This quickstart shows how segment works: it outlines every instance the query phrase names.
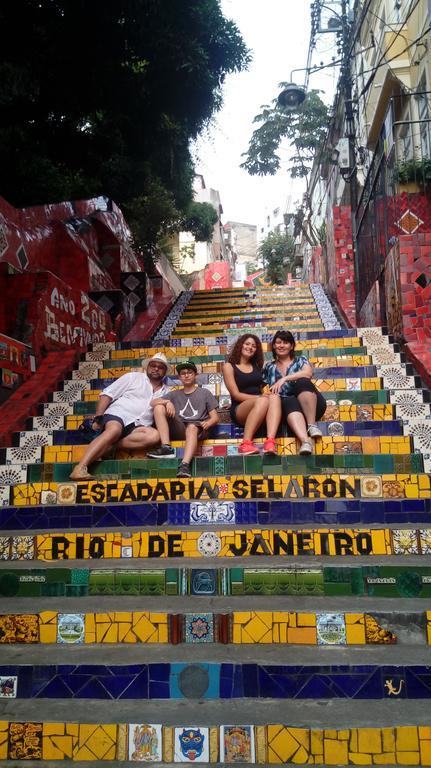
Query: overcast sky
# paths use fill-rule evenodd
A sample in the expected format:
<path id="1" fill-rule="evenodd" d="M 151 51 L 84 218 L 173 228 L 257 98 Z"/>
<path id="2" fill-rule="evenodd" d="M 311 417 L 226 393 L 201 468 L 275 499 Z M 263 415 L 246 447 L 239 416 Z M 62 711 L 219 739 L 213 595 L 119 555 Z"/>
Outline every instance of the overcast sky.
<path id="1" fill-rule="evenodd" d="M 292 182 L 285 169 L 273 177 L 252 177 L 239 167 L 242 153 L 246 151 L 253 128 L 252 121 L 262 104 L 267 104 L 279 94 L 278 84 L 282 81 L 289 81 L 291 69 L 305 67 L 307 57 L 309 36 L 310 0 L 220 0 L 224 15 L 236 22 L 248 47 L 252 50 L 253 60 L 248 71 L 228 76 L 224 89 L 224 107 L 218 115 L 211 130 L 198 141 L 196 149 L 197 158 L 196 170 L 204 175 L 206 185 L 219 190 L 224 213 L 223 222 L 233 220 L 262 226 L 266 210 L 278 206 L 283 207 L 290 196 L 292 202 L 300 199 L 303 187 L 299 181 Z M 325 70 L 325 76 L 315 75 L 311 77 L 310 86 L 324 89 L 327 93 L 326 100 L 333 89 L 334 70 Z M 329 60 L 335 40 L 333 35 L 324 35 L 319 43 L 319 51 L 313 61 Z M 304 81 L 304 71 L 293 74 L 293 81 L 300 84 Z"/>

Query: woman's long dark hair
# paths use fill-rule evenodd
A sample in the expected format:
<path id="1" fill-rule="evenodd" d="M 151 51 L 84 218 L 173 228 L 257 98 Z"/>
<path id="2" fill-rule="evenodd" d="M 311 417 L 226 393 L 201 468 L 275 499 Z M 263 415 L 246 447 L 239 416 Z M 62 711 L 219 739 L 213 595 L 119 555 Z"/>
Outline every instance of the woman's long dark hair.
<path id="1" fill-rule="evenodd" d="M 283 341 L 292 345 L 290 352 L 290 357 L 292 360 L 295 356 L 295 347 L 296 343 L 294 338 L 291 332 L 289 331 L 280 330 L 275 333 L 271 342 L 271 346 L 272 354 L 275 361 L 277 358 L 275 350 L 275 342 L 278 338 Z"/>
<path id="2" fill-rule="evenodd" d="M 250 361 L 253 365 L 260 369 L 263 368 L 264 360 L 262 345 L 260 339 L 255 334 L 247 333 L 249 334 L 244 334 L 237 339 L 228 356 L 228 362 L 234 365 L 239 363 L 241 358 L 241 353 L 242 347 L 245 341 L 250 338 L 256 343 L 256 353 Z"/>

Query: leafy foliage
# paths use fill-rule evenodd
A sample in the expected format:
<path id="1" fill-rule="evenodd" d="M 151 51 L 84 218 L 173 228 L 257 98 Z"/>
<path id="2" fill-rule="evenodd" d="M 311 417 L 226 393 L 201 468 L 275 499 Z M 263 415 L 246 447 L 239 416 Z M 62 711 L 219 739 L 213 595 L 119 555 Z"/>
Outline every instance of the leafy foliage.
<path id="1" fill-rule="evenodd" d="M 293 178 L 306 176 L 310 169 L 313 158 L 324 139 L 326 135 L 329 116 L 329 109 L 320 98 L 318 91 L 312 90 L 307 95 L 303 103 L 295 111 L 289 111 L 279 106 L 276 99 L 272 101 L 272 106 L 262 106 L 262 112 L 254 118 L 254 123 L 260 123 L 259 127 L 253 132 L 247 152 L 242 155 L 247 159 L 240 165 L 252 175 L 274 175 L 280 168 L 280 158 L 277 152 L 283 139 L 288 139 L 293 150 L 288 169 L 290 174 Z M 285 87 L 287 83 L 281 83 L 279 87 Z"/>
<path id="2" fill-rule="evenodd" d="M 422 159 L 417 159 L 413 158 L 400 162 L 394 169 L 394 180 L 399 183 L 404 184 L 411 182 L 415 182 L 421 187 L 426 188 L 431 185 L 431 159 L 426 157 Z"/>
<path id="3" fill-rule="evenodd" d="M 227 73 L 244 70 L 250 57 L 236 25 L 223 16 L 218 0 L 91 0 L 19 0 L 1 4 L 2 58 L 0 65 L 0 166 L 2 170 L 1 194 L 17 207 L 105 194 L 124 207 L 132 222 L 136 243 L 148 248 L 175 221 L 180 221 L 191 201 L 194 170 L 189 145 L 221 106 L 223 81 Z"/>
<path id="4" fill-rule="evenodd" d="M 287 273 L 293 269 L 295 258 L 295 243 L 294 239 L 291 235 L 282 233 L 270 232 L 262 242 L 259 247 L 258 252 L 263 262 L 266 279 L 275 284 L 282 284 L 286 283 Z"/>
<path id="5" fill-rule="evenodd" d="M 214 226 L 218 219 L 217 212 L 210 203 L 206 203 L 193 202 L 189 206 L 181 223 L 181 228 L 183 231 L 190 232 L 194 235 L 196 241 L 209 241 L 212 239 Z"/>
<path id="6" fill-rule="evenodd" d="M 247 275 L 251 275 L 259 271 L 260 268 L 258 263 L 254 260 L 252 261 L 247 261 L 246 264 L 246 271 Z"/>

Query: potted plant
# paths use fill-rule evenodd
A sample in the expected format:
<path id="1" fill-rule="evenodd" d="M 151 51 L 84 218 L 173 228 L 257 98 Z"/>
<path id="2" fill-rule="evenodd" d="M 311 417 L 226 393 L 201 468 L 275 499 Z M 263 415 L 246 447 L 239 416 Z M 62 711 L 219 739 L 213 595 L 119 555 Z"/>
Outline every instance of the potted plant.
<path id="1" fill-rule="evenodd" d="M 431 186 L 431 158 L 426 157 L 421 159 L 412 158 L 407 160 L 404 160 L 394 167 L 394 181 L 402 187 L 403 191 L 412 192 L 420 191 L 424 192 L 429 190 Z"/>

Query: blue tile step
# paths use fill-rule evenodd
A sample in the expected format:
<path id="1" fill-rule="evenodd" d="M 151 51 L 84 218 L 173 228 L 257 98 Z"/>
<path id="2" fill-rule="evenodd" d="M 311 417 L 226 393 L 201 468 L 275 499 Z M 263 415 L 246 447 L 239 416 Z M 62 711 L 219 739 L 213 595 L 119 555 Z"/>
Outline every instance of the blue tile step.
<path id="1" fill-rule="evenodd" d="M 397 698 L 431 700 L 431 669 L 424 665 L 346 665 L 327 664 L 305 666 L 301 665 L 242 663 L 198 663 L 207 684 L 193 698 L 223 700 L 248 698 L 303 699 L 330 700 L 334 699 L 361 700 L 391 699 L 395 690 Z M 34 666 L 13 664 L 0 665 L 0 676 L 14 679 L 17 699 L 57 698 L 73 700 L 88 699 L 125 700 L 129 699 L 144 700 L 186 699 L 179 680 L 187 674 L 188 663 L 165 663 L 109 665 L 105 663 L 64 665 L 56 664 Z"/>
<path id="2" fill-rule="evenodd" d="M 126 528 L 153 526 L 193 526 L 197 524 L 227 528 L 234 525 L 332 526 L 354 526 L 378 525 L 395 527 L 413 525 L 420 527 L 431 525 L 431 499 L 400 499 L 394 498 L 376 499 L 351 498 L 347 499 L 282 499 L 244 501 L 236 500 L 227 504 L 218 500 L 194 502 L 154 502 L 131 504 L 115 503 L 62 505 L 8 506 L 0 507 L 0 530 L 4 532 L 47 530 L 56 531 L 92 528 L 101 529 L 113 527 Z M 405 546 L 410 548 L 413 555 L 417 553 L 417 534 L 413 541 L 406 541 Z"/>

